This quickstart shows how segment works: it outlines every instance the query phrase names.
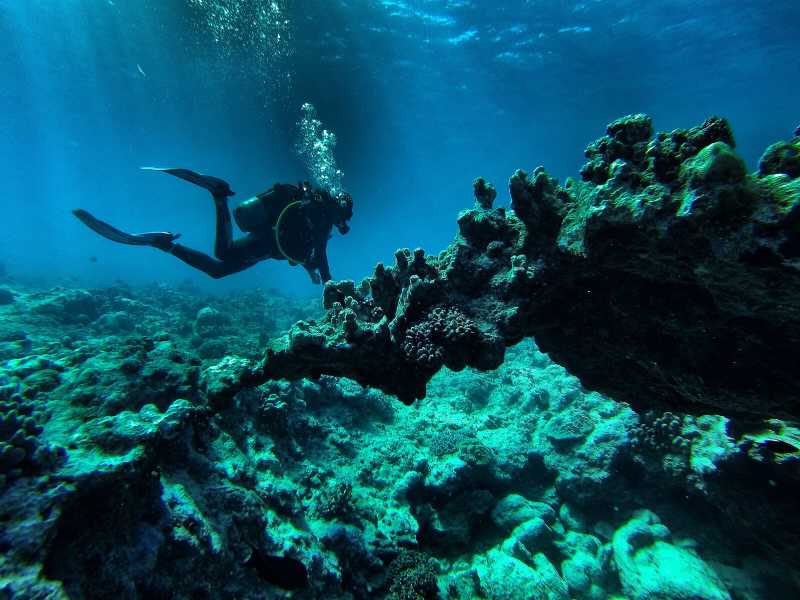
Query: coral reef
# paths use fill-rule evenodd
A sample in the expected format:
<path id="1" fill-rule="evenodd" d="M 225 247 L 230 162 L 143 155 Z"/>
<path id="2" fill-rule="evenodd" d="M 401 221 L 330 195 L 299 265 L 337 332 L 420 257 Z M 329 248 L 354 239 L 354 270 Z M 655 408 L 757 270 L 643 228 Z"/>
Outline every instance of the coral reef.
<path id="1" fill-rule="evenodd" d="M 322 301 L 289 299 L 264 290 L 218 298 L 171 286 L 30 289 L 9 279 L 10 302 L 0 307 L 0 595 L 12 598 L 315 598 L 466 599 L 791 598 L 800 596 L 800 514 L 800 433 L 795 420 L 797 375 L 790 367 L 796 339 L 796 178 L 791 177 L 791 152 L 773 152 L 761 174 L 744 173 L 726 122 L 713 118 L 699 127 L 652 137 L 649 118 L 638 115 L 616 121 L 588 151 L 587 180 L 560 186 L 541 169 L 511 177 L 512 211 L 491 207 L 496 193 L 485 180 L 475 180 L 476 207 L 460 214 L 457 241 L 436 258 L 406 249 L 364 281 L 328 283 Z"/>
<path id="2" fill-rule="evenodd" d="M 530 175 L 519 170 L 509 182 L 513 212 L 491 207 L 492 189 L 482 178 L 475 181 L 476 207 L 460 214 L 458 238 L 437 257 L 421 251 L 398 250 L 394 266 L 377 265 L 374 274 L 360 282 L 328 282 L 325 292 L 327 314 L 322 320 L 300 322 L 267 349 L 264 361 L 245 370 L 227 393 L 274 378 L 318 377 L 322 373 L 348 377 L 398 396 L 406 404 L 426 395 L 426 383 L 440 367 L 494 369 L 503 361 L 505 348 L 533 335 L 540 347 L 581 379 L 583 384 L 639 408 L 760 417 L 793 418 L 800 414 L 800 388 L 795 362 L 800 336 L 800 230 L 798 226 L 800 180 L 794 172 L 795 146 L 785 143 L 766 152 L 759 172 L 750 176 L 736 153 L 730 126 L 715 116 L 696 128 L 657 134 L 653 140 L 649 116 L 635 115 L 611 122 L 604 137 L 589 146 L 582 181 L 562 187 L 540 167 Z"/>
<path id="3" fill-rule="evenodd" d="M 798 491 L 796 428 L 774 419 L 755 428 L 721 417 L 650 413 L 642 415 L 596 392 L 589 392 L 528 341 L 510 350 L 502 367 L 489 373 L 447 371 L 432 377 L 429 391 L 432 401 L 409 407 L 351 381 L 323 376 L 316 381 L 272 381 L 230 397 L 205 394 L 208 387 L 225 386 L 254 359 L 252 339 L 228 337 L 231 324 L 258 323 L 266 306 L 280 323 L 316 311 L 313 305 L 265 295 L 215 299 L 160 287 L 143 289 L 15 291 L 20 300 L 2 309 L 28 342 L 8 347 L 16 355 L 1 363 L 3 410 L 25 415 L 35 447 L 16 464 L 0 489 L 0 591 L 9 597 L 149 597 L 502 599 L 520 597 L 599 599 L 670 591 L 671 560 L 676 556 L 713 587 L 709 593 L 751 598 L 791 597 L 799 587 L 792 578 L 799 526 L 792 501 Z M 44 317 L 23 307 L 61 294 L 90 300 L 100 316 L 126 304 L 136 329 L 127 333 L 99 317 L 87 327 L 51 311 Z M 449 336 L 469 341 L 476 335 L 464 313 L 443 309 L 427 314 L 428 338 L 447 354 Z M 197 335 L 228 339 L 231 355 L 215 360 L 201 359 Z M 633 532 L 631 522 L 655 532 L 649 537 Z"/>
<path id="4" fill-rule="evenodd" d="M 42 367 L 42 363 L 31 365 L 29 361 L 27 365 L 10 365 L 10 376 L 5 376 L 0 379 L 0 489 L 9 481 L 24 475 L 31 475 L 45 470 L 64 456 L 64 449 L 60 447 L 51 447 L 39 439 L 43 429 L 42 424 L 48 417 L 35 401 L 35 396 L 43 381 L 51 382 L 46 386 L 52 389 L 59 376 L 57 372 L 46 368 L 37 370 Z M 20 381 L 19 375 L 28 375 Z"/>
<path id="5" fill-rule="evenodd" d="M 615 532 L 613 539 L 614 559 L 626 597 L 632 600 L 643 600 L 653 598 L 691 598 L 699 600 L 730 600 L 730 596 L 720 578 L 692 550 L 668 543 L 670 532 L 659 520 L 657 516 L 648 511 L 639 512 L 626 524 Z"/>

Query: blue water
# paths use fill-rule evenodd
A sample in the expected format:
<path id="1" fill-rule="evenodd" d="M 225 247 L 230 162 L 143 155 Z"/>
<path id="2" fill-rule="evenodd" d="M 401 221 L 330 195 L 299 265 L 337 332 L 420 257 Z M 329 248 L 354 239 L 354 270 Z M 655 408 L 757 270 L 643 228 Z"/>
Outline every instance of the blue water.
<path id="1" fill-rule="evenodd" d="M 205 192 L 182 181 L 138 169 L 143 165 L 182 166 L 226 178 L 242 200 L 280 181 L 292 182 L 309 177 L 293 148 L 301 104 L 314 103 L 323 123 L 337 134 L 336 158 L 356 204 L 350 234 L 335 234 L 328 248 L 334 278 L 360 278 L 402 246 L 422 247 L 435 254 L 453 238 L 457 211 L 471 204 L 471 180 L 482 174 L 502 188 L 515 169 L 543 165 L 558 178 L 577 174 L 586 144 L 604 133 L 605 123 L 627 113 L 648 112 L 659 130 L 693 126 L 714 113 L 731 119 L 740 151 L 752 170 L 766 144 L 788 137 L 800 121 L 800 4 L 795 1 L 588 0 L 583 2 L 431 0 L 310 0 L 262 2 L 238 0 L 0 0 L 0 178 L 3 182 L 0 260 L 11 273 L 51 284 L 73 278 L 85 285 L 101 285 L 119 278 L 132 283 L 193 281 L 212 291 L 260 285 L 304 294 L 314 290 L 302 268 L 267 262 L 222 281 L 214 281 L 155 249 L 117 246 L 92 234 L 71 216 L 70 209 L 80 206 L 130 231 L 166 229 L 182 233 L 185 244 L 210 252 L 213 242 L 213 206 Z"/>

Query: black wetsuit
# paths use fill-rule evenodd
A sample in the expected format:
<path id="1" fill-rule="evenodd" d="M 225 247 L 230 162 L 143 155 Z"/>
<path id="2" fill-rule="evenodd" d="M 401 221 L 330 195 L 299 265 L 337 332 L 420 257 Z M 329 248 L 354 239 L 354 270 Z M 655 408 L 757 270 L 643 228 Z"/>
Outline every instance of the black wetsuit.
<path id="1" fill-rule="evenodd" d="M 273 188 L 259 195 L 265 211 L 267 225 L 238 239 L 233 239 L 231 216 L 225 195 L 214 196 L 216 215 L 216 237 L 214 249 L 214 258 L 204 253 L 173 242 L 163 248 L 187 264 L 204 272 L 214 278 L 220 278 L 243 270 L 262 260 L 273 258 L 302 264 L 314 281 L 320 280 L 324 282 L 331 279 L 326 250 L 333 226 L 338 223 L 335 217 L 335 201 L 326 191 L 309 192 L 298 186 L 277 183 Z M 291 213 L 284 213 L 276 238 L 275 224 L 288 204 L 300 202 L 291 207 Z"/>

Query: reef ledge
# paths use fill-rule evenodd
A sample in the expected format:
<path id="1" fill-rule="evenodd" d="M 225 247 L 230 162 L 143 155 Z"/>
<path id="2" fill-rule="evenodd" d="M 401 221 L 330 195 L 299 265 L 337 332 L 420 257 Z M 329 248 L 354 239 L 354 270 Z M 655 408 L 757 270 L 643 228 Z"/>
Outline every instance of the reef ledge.
<path id="1" fill-rule="evenodd" d="M 325 317 L 318 321 L 301 321 L 269 345 L 261 362 L 226 371 L 224 379 L 206 378 L 210 399 L 223 402 L 241 388 L 280 378 L 343 376 L 395 395 L 406 404 L 425 397 L 427 381 L 441 368 L 491 370 L 503 363 L 505 348 L 533 336 L 539 347 L 580 379 L 583 385 L 640 408 L 746 417 L 796 418 L 800 413 L 800 209 L 800 138 L 771 145 L 763 155 L 758 170 L 750 175 L 737 153 L 731 128 L 723 118 L 711 117 L 700 126 L 653 135 L 651 118 L 638 113 L 610 122 L 605 135 L 588 146 L 580 178 L 561 185 L 540 166 L 532 172 L 517 171 L 509 181 L 512 211 L 493 207 L 496 189 L 480 177 L 474 182 L 475 206 L 458 215 L 458 234 L 448 248 L 435 257 L 418 250 L 399 249 L 393 266 L 377 265 L 372 275 L 360 281 L 329 282 L 324 289 Z"/>

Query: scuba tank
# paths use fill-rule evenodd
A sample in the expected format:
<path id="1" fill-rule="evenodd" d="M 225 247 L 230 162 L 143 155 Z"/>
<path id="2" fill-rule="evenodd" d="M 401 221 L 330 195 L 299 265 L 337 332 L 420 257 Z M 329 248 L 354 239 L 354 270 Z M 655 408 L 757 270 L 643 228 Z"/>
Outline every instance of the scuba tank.
<path id="1" fill-rule="evenodd" d="M 292 264 L 303 264 L 307 258 L 307 254 L 311 244 L 310 233 L 303 205 L 310 188 L 308 185 L 295 186 L 283 184 L 277 184 L 270 189 L 244 201 L 232 210 L 237 225 L 242 231 L 262 236 L 266 234 L 273 238 L 277 252 Z"/>
<path id="2" fill-rule="evenodd" d="M 233 216 L 238 227 L 243 231 L 249 233 L 255 233 L 259 231 L 263 231 L 267 228 L 272 226 L 268 219 L 268 212 L 266 204 L 273 190 L 269 190 L 242 202 L 232 210 Z"/>
<path id="3" fill-rule="evenodd" d="M 305 193 L 305 188 L 286 184 L 275 184 L 272 188 L 244 201 L 233 209 L 233 216 L 238 227 L 244 232 L 258 234 L 267 231 L 274 226 L 281 212 L 287 204 L 297 201 L 303 200 Z"/>

